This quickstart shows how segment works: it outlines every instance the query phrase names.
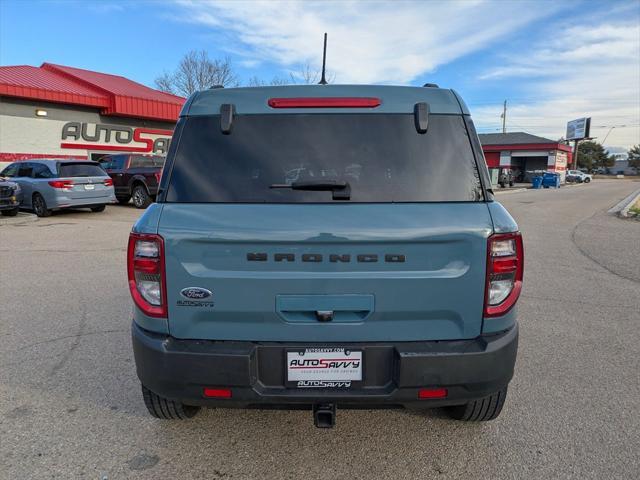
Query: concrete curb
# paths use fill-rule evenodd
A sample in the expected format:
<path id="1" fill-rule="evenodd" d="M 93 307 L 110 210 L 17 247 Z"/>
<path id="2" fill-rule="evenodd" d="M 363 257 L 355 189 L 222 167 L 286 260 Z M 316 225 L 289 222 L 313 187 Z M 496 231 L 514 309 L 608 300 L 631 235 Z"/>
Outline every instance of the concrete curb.
<path id="1" fill-rule="evenodd" d="M 608 211 L 608 213 L 617 215 L 625 218 L 629 218 L 629 210 L 640 198 L 640 189 L 628 196 Z"/>
<path id="2" fill-rule="evenodd" d="M 19 212 L 17 216 L 14 217 L 0 216 L 0 226 L 14 225 L 18 225 L 30 223 L 37 221 L 38 217 L 36 215 L 24 212 Z"/>

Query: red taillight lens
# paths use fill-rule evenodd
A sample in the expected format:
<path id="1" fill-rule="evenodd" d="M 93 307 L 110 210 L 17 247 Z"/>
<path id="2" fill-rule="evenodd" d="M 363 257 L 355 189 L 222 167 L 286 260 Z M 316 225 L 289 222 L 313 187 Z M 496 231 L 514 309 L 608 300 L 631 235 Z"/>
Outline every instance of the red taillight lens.
<path id="1" fill-rule="evenodd" d="M 519 297 L 522 287 L 524 260 L 524 254 L 522 238 L 519 232 L 503 234 L 494 234 L 488 238 L 487 270 L 484 317 L 494 317 L 504 315 L 515 305 Z"/>
<path id="2" fill-rule="evenodd" d="M 210 398 L 232 398 L 232 393 L 231 389 L 221 388 L 204 388 L 203 393 L 204 396 Z"/>
<path id="3" fill-rule="evenodd" d="M 429 399 L 446 398 L 448 394 L 447 388 L 440 388 L 428 389 L 420 389 L 418 393 L 418 399 Z"/>
<path id="4" fill-rule="evenodd" d="M 297 98 L 269 98 L 268 105 L 272 108 L 373 108 L 378 107 L 381 103 L 380 98 L 368 97 L 299 97 Z"/>
<path id="5" fill-rule="evenodd" d="M 166 285 L 164 255 L 164 242 L 160 235 L 131 233 L 129 238 L 127 262 L 128 270 L 128 281 L 131 295 L 137 307 L 141 309 L 146 315 L 153 317 L 167 317 Z"/>
<path id="6" fill-rule="evenodd" d="M 107 186 L 113 186 L 113 180 L 110 178 L 104 180 L 104 185 Z"/>
<path id="7" fill-rule="evenodd" d="M 160 183 L 162 174 L 162 171 L 158 172 L 155 172 L 154 175 L 158 184 Z"/>
<path id="8" fill-rule="evenodd" d="M 74 182 L 71 180 L 53 180 L 48 182 L 49 185 L 56 189 L 69 190 L 73 188 Z"/>

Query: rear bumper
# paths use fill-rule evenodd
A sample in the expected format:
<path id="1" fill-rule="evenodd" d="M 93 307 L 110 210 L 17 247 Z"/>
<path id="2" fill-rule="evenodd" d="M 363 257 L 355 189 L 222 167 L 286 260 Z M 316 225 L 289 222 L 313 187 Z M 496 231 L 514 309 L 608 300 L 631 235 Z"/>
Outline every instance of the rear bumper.
<path id="1" fill-rule="evenodd" d="M 505 332 L 469 340 L 451 341 L 329 344 L 182 340 L 144 330 L 133 322 L 132 330 L 133 346 L 138 376 L 144 385 L 157 394 L 190 405 L 225 407 L 267 407 L 302 408 L 317 403 L 335 403 L 342 408 L 410 406 L 432 407 L 460 404 L 494 393 L 507 385 L 513 375 L 518 339 L 518 325 Z M 288 348 L 337 346 L 363 350 L 364 381 L 345 390 L 288 387 L 286 383 L 285 353 Z M 425 388 L 447 388 L 448 396 L 442 399 L 418 400 L 418 390 Z M 232 399 L 212 399 L 203 397 L 203 387 L 231 388 Z"/>
<path id="2" fill-rule="evenodd" d="M 66 193 L 56 192 L 54 199 L 46 199 L 49 209 L 56 210 L 62 208 L 79 208 L 116 203 L 117 201 L 114 193 L 113 186 L 109 190 L 103 191 L 94 196 L 81 198 L 73 198 Z"/>

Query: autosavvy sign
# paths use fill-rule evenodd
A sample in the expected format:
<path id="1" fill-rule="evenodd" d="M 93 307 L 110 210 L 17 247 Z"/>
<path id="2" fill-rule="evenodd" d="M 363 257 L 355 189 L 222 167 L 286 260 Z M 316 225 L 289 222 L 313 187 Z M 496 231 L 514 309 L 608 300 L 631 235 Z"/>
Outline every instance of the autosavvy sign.
<path id="1" fill-rule="evenodd" d="M 68 122 L 63 125 L 60 148 L 65 149 L 98 150 L 105 151 L 121 151 L 141 153 L 166 154 L 174 131 L 141 127 L 134 128 L 120 125 L 92 124 L 81 122 Z"/>

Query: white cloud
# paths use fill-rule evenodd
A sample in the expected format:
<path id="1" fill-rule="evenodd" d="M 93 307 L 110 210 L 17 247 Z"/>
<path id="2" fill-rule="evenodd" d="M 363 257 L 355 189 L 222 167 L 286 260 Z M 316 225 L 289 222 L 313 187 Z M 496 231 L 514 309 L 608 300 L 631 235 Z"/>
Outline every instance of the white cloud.
<path id="1" fill-rule="evenodd" d="M 523 2 L 490 2 L 478 0 L 439 2 L 420 2 L 292 1 L 211 1 L 177 0 L 186 11 L 185 19 L 232 33 L 239 44 L 227 47 L 248 57 L 269 61 L 291 70 L 307 63 L 318 69 L 321 62 L 322 34 L 329 33 L 327 64 L 339 83 L 407 83 L 415 80 L 439 66 L 480 49 L 535 20 L 553 14 L 555 6 L 548 3 L 542 8 L 523 8 Z"/>
<path id="2" fill-rule="evenodd" d="M 480 78 L 489 81 L 517 81 L 523 83 L 530 96 L 544 100 L 535 101 L 515 102 L 508 108 L 507 123 L 511 130 L 525 130 L 531 133 L 557 138 L 563 135 L 567 120 L 587 116 L 592 116 L 592 135 L 602 141 L 612 126 L 616 126 L 607 137 L 606 145 L 627 147 L 640 142 L 640 26 L 637 21 L 608 21 L 598 25 L 580 25 L 558 31 L 554 37 L 532 45 L 532 50 L 526 54 L 507 58 L 505 64 L 485 72 Z M 472 109 L 477 124 L 485 126 L 484 131 L 496 129 L 501 109 L 497 106 Z"/>

